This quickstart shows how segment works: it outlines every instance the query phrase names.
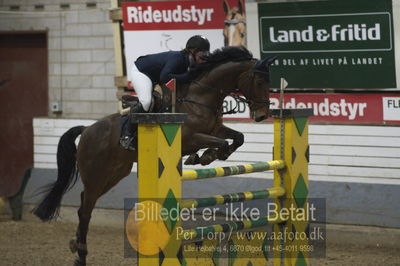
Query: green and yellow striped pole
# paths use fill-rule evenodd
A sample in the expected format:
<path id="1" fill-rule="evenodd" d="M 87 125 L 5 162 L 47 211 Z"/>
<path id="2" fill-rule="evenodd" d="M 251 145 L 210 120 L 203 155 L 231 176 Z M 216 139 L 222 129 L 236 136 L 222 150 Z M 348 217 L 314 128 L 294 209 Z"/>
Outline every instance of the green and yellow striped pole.
<path id="1" fill-rule="evenodd" d="M 222 177 L 236 175 L 251 173 L 257 172 L 261 172 L 269 170 L 281 169 L 285 167 L 284 161 L 280 160 L 273 160 L 275 161 L 263 162 L 256 162 L 258 163 L 240 165 L 223 167 L 214 168 L 202 169 L 187 170 L 183 171 L 182 180 L 193 180 L 209 178 Z"/>
<path id="2" fill-rule="evenodd" d="M 259 199 L 275 198 L 283 196 L 285 194 L 285 190 L 281 187 L 272 187 L 274 188 L 263 189 L 265 190 L 251 191 L 233 193 L 222 195 L 217 195 L 210 197 L 205 198 L 195 199 L 182 200 L 180 204 L 180 208 L 196 208 L 213 206 L 233 203 Z"/>
<path id="3" fill-rule="evenodd" d="M 284 208 L 295 207 L 297 213 L 300 211 L 306 211 L 307 206 L 308 188 L 308 169 L 309 155 L 308 132 L 308 117 L 313 115 L 313 109 L 284 109 L 281 113 L 279 109 L 271 113 L 274 118 L 274 160 L 284 160 L 286 165 L 285 170 L 274 170 L 274 187 L 283 186 L 286 192 L 284 200 L 276 199 L 275 203 Z M 294 234 L 298 236 L 306 234 L 309 223 L 307 220 L 298 219 L 291 215 L 289 219 L 283 226 L 278 225 L 274 225 L 275 236 L 282 232 L 285 236 L 284 241 L 276 240 L 274 243 L 274 265 L 292 265 L 308 265 L 308 254 L 303 250 L 307 250 L 307 240 L 299 237 L 291 238 Z M 283 254 L 278 251 L 283 249 Z"/>
<path id="4" fill-rule="evenodd" d="M 134 114 L 131 120 L 139 124 L 138 127 L 138 190 L 139 202 L 156 202 L 157 208 L 162 208 L 172 214 L 172 210 L 178 208 L 178 202 L 181 197 L 181 177 L 182 173 L 181 146 L 181 125 L 186 118 L 186 114 L 151 114 Z M 181 253 L 181 242 L 176 236 L 177 229 L 180 225 L 179 218 L 174 219 L 173 215 L 166 215 L 167 218 L 154 221 L 154 218 L 147 220 L 141 228 L 139 225 L 138 252 L 138 265 L 142 266 L 175 265 L 183 264 Z"/>

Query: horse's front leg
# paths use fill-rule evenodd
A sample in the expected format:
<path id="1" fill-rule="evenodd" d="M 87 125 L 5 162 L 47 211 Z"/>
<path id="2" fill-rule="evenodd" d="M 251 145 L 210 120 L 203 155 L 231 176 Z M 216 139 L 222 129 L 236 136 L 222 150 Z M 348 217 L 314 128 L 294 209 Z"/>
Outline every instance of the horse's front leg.
<path id="1" fill-rule="evenodd" d="M 197 133 L 191 136 L 191 141 L 197 148 L 197 150 L 205 148 L 208 148 L 196 162 L 203 165 L 207 165 L 217 159 L 220 153 L 229 153 L 229 143 L 224 139 L 210 135 L 205 134 L 201 133 Z"/>
<path id="2" fill-rule="evenodd" d="M 216 136 L 222 139 L 232 139 L 233 141 L 232 143 L 227 150 L 219 150 L 218 153 L 218 159 L 221 160 L 225 160 L 235 151 L 241 146 L 243 145 L 244 141 L 244 136 L 242 133 L 232 129 L 223 125 L 222 125 L 220 129 L 217 133 Z"/>

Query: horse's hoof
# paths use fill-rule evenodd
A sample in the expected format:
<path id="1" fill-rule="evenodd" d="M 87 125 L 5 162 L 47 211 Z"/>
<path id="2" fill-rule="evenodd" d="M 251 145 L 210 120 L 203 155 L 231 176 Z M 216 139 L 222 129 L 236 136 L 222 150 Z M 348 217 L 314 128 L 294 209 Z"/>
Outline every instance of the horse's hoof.
<path id="1" fill-rule="evenodd" d="M 199 154 L 193 154 L 191 155 L 185 160 L 184 165 L 194 165 L 199 164 L 200 159 L 198 155 Z"/>
<path id="2" fill-rule="evenodd" d="M 215 160 L 210 156 L 205 156 L 203 155 L 200 159 L 200 164 L 204 166 L 207 165 L 208 165 Z"/>
<path id="3" fill-rule="evenodd" d="M 220 160 L 225 160 L 229 157 L 231 153 L 230 152 L 230 147 L 228 143 L 229 142 L 225 142 L 225 144 L 218 150 L 217 157 Z"/>
<path id="4" fill-rule="evenodd" d="M 218 157 L 219 160 L 227 160 L 228 159 L 230 154 L 219 154 Z"/>
<path id="5" fill-rule="evenodd" d="M 72 253 L 76 253 L 78 249 L 77 244 L 77 240 L 75 239 L 71 239 L 69 243 L 69 246 Z"/>
<path id="6" fill-rule="evenodd" d="M 186 161 L 185 159 L 184 165 L 194 165 L 196 164 L 192 161 L 194 160 L 188 160 L 192 158 L 189 157 Z"/>
<path id="7" fill-rule="evenodd" d="M 76 260 L 75 258 L 74 265 L 75 266 L 85 266 L 86 264 L 87 263 L 83 262 L 78 258 Z"/>

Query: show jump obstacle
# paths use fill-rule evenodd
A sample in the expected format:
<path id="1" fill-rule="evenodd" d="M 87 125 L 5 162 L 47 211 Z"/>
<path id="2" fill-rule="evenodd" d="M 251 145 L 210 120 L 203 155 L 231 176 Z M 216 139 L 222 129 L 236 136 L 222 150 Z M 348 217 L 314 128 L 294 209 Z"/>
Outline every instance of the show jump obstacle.
<path id="1" fill-rule="evenodd" d="M 308 133 L 308 117 L 312 115 L 312 109 L 271 110 L 274 118 L 274 142 L 273 161 L 227 167 L 182 171 L 181 144 L 181 125 L 186 118 L 185 114 L 135 114 L 132 120 L 138 123 L 138 191 L 139 201 L 157 201 L 160 207 L 167 210 L 212 206 L 257 199 L 274 198 L 274 202 L 279 206 L 278 210 L 293 208 L 299 213 L 306 212 L 308 189 L 308 166 L 309 156 Z M 274 265 L 308 265 L 307 239 L 294 237 L 302 233 L 307 235 L 309 223 L 305 220 L 295 219 L 294 214 L 287 217 L 261 217 L 257 219 L 241 220 L 183 230 L 180 219 L 175 219 L 167 215 L 160 223 L 152 223 L 153 229 L 150 234 L 139 230 L 138 245 L 138 265 L 221 265 L 222 257 L 219 239 L 201 239 L 202 236 L 213 234 L 217 235 L 251 230 L 271 224 L 273 225 L 274 240 L 268 239 L 240 239 L 231 234 L 225 254 L 229 265 L 266 265 L 268 257 L 273 257 Z M 181 181 L 234 175 L 268 170 L 274 170 L 274 187 L 262 190 L 234 193 L 226 195 L 218 195 L 200 199 L 182 200 Z M 258 245 L 260 249 L 247 250 L 243 248 L 231 249 L 252 241 L 251 246 Z M 202 246 L 215 247 L 201 249 Z"/>

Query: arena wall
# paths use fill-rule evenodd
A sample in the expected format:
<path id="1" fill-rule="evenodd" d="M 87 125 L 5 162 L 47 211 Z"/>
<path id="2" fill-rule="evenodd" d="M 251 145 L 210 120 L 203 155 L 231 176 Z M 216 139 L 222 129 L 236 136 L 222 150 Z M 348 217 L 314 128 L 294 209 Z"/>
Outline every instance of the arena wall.
<path id="1" fill-rule="evenodd" d="M 400 227 L 400 218 L 396 213 L 400 200 L 400 152 L 400 127 L 360 126 L 330 125 L 317 125 L 311 124 L 309 130 L 310 155 L 309 176 L 310 198 L 321 198 L 326 201 L 326 219 L 328 223 L 373 225 L 391 227 Z M 35 143 L 34 168 L 32 175 L 25 197 L 26 203 L 34 203 L 38 201 L 37 197 L 33 196 L 37 188 L 55 179 L 56 175 L 56 150 L 59 136 L 70 127 L 78 125 L 91 125 L 94 120 L 80 120 L 37 118 L 34 122 Z M 228 126 L 245 133 L 245 144 L 226 161 L 213 163 L 209 167 L 224 166 L 272 160 L 273 128 L 272 123 L 252 123 L 250 128 L 249 123 L 237 122 L 226 122 Z M 220 178 L 216 180 L 201 180 L 194 183 L 188 182 L 184 183 L 185 197 L 201 197 L 234 192 L 239 190 L 248 191 L 271 186 L 273 178 L 270 172 L 249 174 L 238 177 L 226 177 L 238 179 L 236 182 L 225 182 L 227 178 Z M 123 208 L 124 198 L 137 196 L 136 185 L 136 163 L 130 175 L 103 197 L 96 207 L 109 208 Z M 66 195 L 62 204 L 72 206 L 79 206 L 80 184 Z"/>

